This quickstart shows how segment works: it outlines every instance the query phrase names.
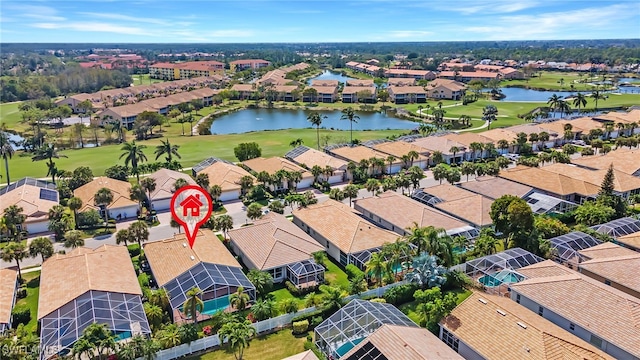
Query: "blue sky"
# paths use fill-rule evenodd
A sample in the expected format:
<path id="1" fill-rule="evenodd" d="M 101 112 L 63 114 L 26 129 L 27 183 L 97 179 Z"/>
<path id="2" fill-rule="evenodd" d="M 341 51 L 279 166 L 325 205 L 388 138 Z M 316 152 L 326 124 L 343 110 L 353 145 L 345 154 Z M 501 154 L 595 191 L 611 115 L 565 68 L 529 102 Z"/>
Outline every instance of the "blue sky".
<path id="1" fill-rule="evenodd" d="M 285 1 L 253 0 L 246 1 L 188 0 L 67 0 L 24 1 L 2 0 L 0 4 L 0 42 L 6 42 L 173 43 L 196 42 L 219 43 L 298 42 L 464 41 L 489 40 L 597 39 L 618 38 L 640 38 L 640 0 L 601 1 L 591 0 L 470 0 L 448 1 L 426 0 Z"/>

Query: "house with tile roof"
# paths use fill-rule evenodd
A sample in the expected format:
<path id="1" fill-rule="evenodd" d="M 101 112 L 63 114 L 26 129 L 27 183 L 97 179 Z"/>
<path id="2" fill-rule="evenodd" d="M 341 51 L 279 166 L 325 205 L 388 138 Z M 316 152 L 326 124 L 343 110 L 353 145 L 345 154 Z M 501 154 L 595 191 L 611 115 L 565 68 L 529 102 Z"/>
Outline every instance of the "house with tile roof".
<path id="1" fill-rule="evenodd" d="M 479 177 L 476 177 L 474 181 L 461 182 L 458 186 L 469 191 L 482 195 L 494 200 L 506 195 L 513 195 L 522 198 L 524 198 L 535 190 L 532 187 L 508 180 L 503 178 L 491 176 L 483 176 Z"/>
<path id="2" fill-rule="evenodd" d="M 392 85 L 387 88 L 390 100 L 396 104 L 419 103 L 426 103 L 427 99 L 427 92 L 424 87 L 420 86 L 407 85 L 403 86 L 398 86 Z"/>
<path id="3" fill-rule="evenodd" d="M 527 273 L 527 267 L 521 268 L 520 272 L 530 278 L 510 285 L 510 298 L 517 303 L 551 322 L 617 359 L 631 359 L 640 358 L 640 330 L 640 299 L 558 264 L 548 261 L 549 268 L 555 266 L 558 270 L 535 274 Z"/>
<path id="4" fill-rule="evenodd" d="M 415 191 L 411 196 L 412 198 L 423 203 L 434 207 L 439 210 L 471 225 L 478 228 L 489 226 L 493 223 L 490 215 L 491 205 L 494 200 L 489 198 L 454 185 L 446 184 L 442 184 Z"/>
<path id="5" fill-rule="evenodd" d="M 324 267 L 314 262 L 313 253 L 325 250 L 319 243 L 284 216 L 272 212 L 263 216 L 251 225 L 231 230 L 228 233 L 231 247 L 247 268 L 263 271 L 270 273 L 275 283 L 279 283 L 288 280 L 298 288 L 315 287 L 322 283 L 324 279 Z"/>
<path id="6" fill-rule="evenodd" d="M 265 172 L 272 176 L 281 171 L 294 172 L 300 173 L 302 177 L 300 181 L 295 186 L 297 190 L 303 189 L 311 187 L 314 179 L 312 174 L 307 170 L 289 160 L 282 157 L 273 157 L 267 158 L 259 157 L 242 162 L 241 165 L 256 173 Z M 285 177 L 280 184 L 267 184 L 272 191 L 280 191 L 284 189 L 289 189 L 290 183 Z"/>
<path id="7" fill-rule="evenodd" d="M 255 177 L 241 167 L 224 161 L 217 161 L 197 172 L 208 175 L 210 186 L 217 185 L 221 187 L 222 191 L 219 200 L 223 202 L 238 200 L 242 194 L 242 189 L 240 185 L 240 181 L 244 176 L 248 176 L 255 180 Z"/>
<path id="8" fill-rule="evenodd" d="M 359 213 L 347 205 L 330 199 L 320 204 L 316 204 L 293 211 L 293 222 L 322 245 L 330 256 L 344 266 L 354 264 L 362 269 L 370 258 L 371 253 L 379 251 L 384 244 L 394 242 L 399 236 L 395 233 L 379 227 L 361 217 Z"/>
<path id="9" fill-rule="evenodd" d="M 548 360 L 555 359 L 611 360 L 615 358 L 575 335 L 506 298 L 475 292 L 461 303 L 447 316 L 440 323 L 440 339 L 465 359 L 485 359 L 489 360 L 516 359 Z"/>
<path id="10" fill-rule="evenodd" d="M 462 133 L 452 133 L 443 135 L 442 137 L 456 142 L 464 145 L 469 160 L 474 161 L 477 159 L 480 159 L 489 157 L 493 157 L 495 155 L 485 150 L 483 146 L 482 150 L 472 150 L 471 148 L 472 144 L 480 144 L 484 146 L 489 143 L 493 143 L 493 140 L 482 135 L 470 132 L 464 132 Z"/>
<path id="11" fill-rule="evenodd" d="M 241 60 L 230 61 L 230 68 L 232 72 L 235 72 L 250 69 L 256 70 L 264 67 L 268 67 L 271 63 L 268 61 L 260 59 L 239 59 Z"/>
<path id="12" fill-rule="evenodd" d="M 249 296 L 251 300 L 255 300 L 255 288 L 245 275 L 240 264 L 222 242 L 209 230 L 199 230 L 192 248 L 190 247 L 185 234 L 177 234 L 172 237 L 160 241 L 150 242 L 143 245 L 145 255 L 149 263 L 153 277 L 158 285 L 166 290 L 172 310 L 173 322 L 181 322 L 192 321 L 185 316 L 182 307 L 187 298 L 186 293 L 195 286 L 202 290 L 201 298 L 204 303 L 204 309 L 198 317 L 198 321 L 207 319 L 218 311 L 233 310 L 230 306 L 229 297 L 241 287 Z"/>
<path id="13" fill-rule="evenodd" d="M 283 359 L 281 360 L 319 360 L 318 358 L 312 350 L 307 350 L 307 351 L 297 354 L 291 356 Z"/>
<path id="14" fill-rule="evenodd" d="M 461 143 L 442 136 L 428 136 L 426 137 L 418 138 L 410 143 L 414 145 L 425 149 L 432 154 L 435 152 L 439 152 L 442 154 L 444 162 L 448 164 L 460 162 L 469 159 L 470 153 L 466 146 Z M 460 150 L 454 154 L 451 150 L 455 148 L 454 147 Z"/>
<path id="15" fill-rule="evenodd" d="M 402 161 L 397 158 L 392 162 L 391 166 L 388 165 L 387 158 L 389 158 L 389 154 L 378 151 L 370 147 L 363 146 L 363 145 L 352 146 L 344 145 L 346 146 L 335 147 L 327 151 L 330 155 L 351 163 L 359 164 L 364 160 L 368 161 L 372 158 L 382 159 L 386 164 L 384 169 L 374 169 L 370 166 L 368 172 L 371 174 L 375 173 L 378 174 L 384 171 L 390 174 L 394 174 L 400 171 L 403 167 Z"/>
<path id="16" fill-rule="evenodd" d="M 19 283 L 18 280 L 18 275 L 17 271 L 10 269 L 0 269 L 0 335 L 11 328 L 12 320 L 12 310 L 16 301 L 16 295 Z"/>
<path id="17" fill-rule="evenodd" d="M 151 192 L 151 196 L 150 197 L 152 208 L 157 211 L 165 211 L 170 209 L 170 204 L 174 191 L 174 186 L 177 179 L 182 179 L 186 181 L 188 185 L 197 185 L 195 181 L 188 175 L 181 172 L 165 169 L 161 169 L 149 175 L 148 177 L 154 180 L 156 185 L 155 190 Z"/>
<path id="18" fill-rule="evenodd" d="M 578 263 L 578 271 L 582 274 L 601 282 L 614 288 L 640 299 L 640 277 L 629 269 L 640 269 L 640 253 L 612 243 L 608 242 L 580 251 L 580 254 L 584 255 L 588 260 Z"/>
<path id="19" fill-rule="evenodd" d="M 400 69 L 399 69 L 387 69 L 384 74 L 388 78 L 412 78 L 416 80 L 432 80 L 436 79 L 436 75 L 433 71 L 425 70 Z"/>
<path id="20" fill-rule="evenodd" d="M 74 196 L 81 199 L 83 206 L 79 211 L 82 212 L 91 209 L 98 210 L 104 216 L 105 212 L 109 218 L 118 219 L 125 219 L 137 216 L 139 209 L 139 204 L 129 198 L 130 194 L 131 184 L 127 181 L 123 181 L 110 178 L 104 176 L 95 178 L 90 182 L 74 190 Z M 113 195 L 113 199 L 111 203 L 105 206 L 97 206 L 94 199 L 97 192 L 102 188 L 106 188 L 110 190 Z"/>
<path id="21" fill-rule="evenodd" d="M 585 156 L 571 160 L 574 165 L 593 170 L 607 170 L 612 164 L 616 170 L 617 170 L 633 176 L 640 177 L 640 161 L 636 161 L 640 158 L 640 150 L 638 149 L 620 148 L 607 153 L 589 156 Z"/>
<path id="22" fill-rule="evenodd" d="M 94 249 L 80 247 L 66 254 L 55 254 L 42 264 L 38 305 L 38 318 L 40 331 L 41 359 L 54 358 L 69 352 L 86 327 L 93 323 L 106 324 L 107 328 L 116 336 L 116 341 L 125 341 L 136 335 L 149 336 L 151 332 L 141 299 L 142 292 L 127 249 L 122 246 L 104 245 Z"/>
<path id="23" fill-rule="evenodd" d="M 342 103 L 356 103 L 360 102 L 367 103 L 375 103 L 377 99 L 377 88 L 374 86 L 361 86 L 352 85 L 346 86 L 342 89 Z"/>
<path id="24" fill-rule="evenodd" d="M 387 85 L 388 87 L 395 86 L 412 86 L 416 84 L 416 79 L 411 77 L 401 78 L 394 78 L 390 77 L 387 81 Z"/>
<path id="25" fill-rule="evenodd" d="M 439 78 L 429 82 L 426 88 L 429 98 L 438 99 L 461 100 L 465 94 L 467 86 L 463 83 L 454 80 L 442 79 Z"/>
<path id="26" fill-rule="evenodd" d="M 33 234 L 47 232 L 49 224 L 48 212 L 54 206 L 59 204 L 59 195 L 54 184 L 46 181 L 29 178 L 23 178 L 0 190 L 0 216 L 10 206 L 14 205 L 22 209 L 22 214 L 26 216 L 25 222 L 19 226 L 19 230 L 27 231 L 29 234 Z"/>
<path id="27" fill-rule="evenodd" d="M 627 248 L 640 252 L 640 232 L 637 232 L 626 235 L 616 237 L 616 243 L 618 243 Z"/>
<path id="28" fill-rule="evenodd" d="M 403 162 L 402 166 L 405 168 L 409 168 L 411 166 L 417 166 L 424 170 L 428 165 L 430 160 L 428 151 L 425 151 L 425 149 L 414 144 L 401 141 L 386 141 L 370 145 L 369 147 L 377 151 L 390 155 Z M 419 155 L 416 159 L 404 161 L 402 156 L 406 156 L 413 151 Z M 368 145 L 366 141 L 363 145 L 368 146 Z M 393 170 L 393 163 L 391 168 Z"/>
<path id="29" fill-rule="evenodd" d="M 312 80 L 309 88 L 314 89 L 316 93 L 311 92 L 311 93 L 303 91 L 303 102 L 313 102 L 332 103 L 336 101 L 338 97 L 338 93 L 339 83 L 337 80 Z"/>
<path id="30" fill-rule="evenodd" d="M 302 145 L 287 152 L 284 157 L 289 160 L 290 160 L 304 168 L 311 169 L 315 166 L 328 170 L 317 178 L 321 181 L 326 181 L 330 184 L 334 184 L 346 181 L 349 177 L 347 166 L 347 161 L 334 157 L 324 152 Z M 327 171 L 331 168 L 331 172 Z"/>
<path id="31" fill-rule="evenodd" d="M 355 200 L 354 204 L 354 208 L 370 221 L 386 229 L 393 231 L 402 236 L 410 234 L 410 228 L 416 224 L 420 227 L 424 227 L 431 226 L 444 229 L 449 236 L 464 236 L 468 238 L 474 238 L 478 234 L 477 230 L 465 222 L 444 213 L 432 207 L 426 205 L 394 191 L 387 191 L 377 196 Z"/>
<path id="32" fill-rule="evenodd" d="M 465 358 L 458 354 L 441 341 L 427 329 L 408 326 L 404 326 L 384 324 L 343 356 L 341 359 L 348 360 L 373 359 L 402 360 L 461 360 Z"/>

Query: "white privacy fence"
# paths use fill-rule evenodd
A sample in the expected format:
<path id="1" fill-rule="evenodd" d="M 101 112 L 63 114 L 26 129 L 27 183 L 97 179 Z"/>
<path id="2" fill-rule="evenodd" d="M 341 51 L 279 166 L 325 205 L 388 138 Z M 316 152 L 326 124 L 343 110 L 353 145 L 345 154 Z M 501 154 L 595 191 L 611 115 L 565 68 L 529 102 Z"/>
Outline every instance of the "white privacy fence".
<path id="1" fill-rule="evenodd" d="M 221 342 L 219 337 L 217 334 L 205 337 L 192 342 L 188 344 L 184 344 L 157 352 L 156 360 L 171 360 L 197 353 L 215 347 L 220 346 Z M 294 318 L 311 313 L 317 310 L 316 307 L 310 307 L 298 311 L 294 313 L 286 314 L 282 315 L 252 324 L 259 334 L 288 326 Z M 395 283 L 391 284 L 364 292 L 358 295 L 351 295 L 345 298 L 345 303 L 357 298 L 362 298 L 374 296 L 381 297 L 387 289 L 408 283 L 405 281 Z"/>

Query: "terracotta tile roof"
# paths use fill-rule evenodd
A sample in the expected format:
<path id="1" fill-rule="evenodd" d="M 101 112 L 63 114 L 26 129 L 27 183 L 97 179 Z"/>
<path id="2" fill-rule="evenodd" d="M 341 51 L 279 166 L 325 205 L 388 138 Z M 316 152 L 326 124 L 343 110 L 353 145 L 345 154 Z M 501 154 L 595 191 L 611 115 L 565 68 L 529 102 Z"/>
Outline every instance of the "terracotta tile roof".
<path id="1" fill-rule="evenodd" d="M 53 201 L 41 198 L 40 194 L 43 189 L 37 186 L 31 185 L 25 183 L 25 184 L 5 193 L 5 194 L 0 195 L 0 214 L 3 214 L 5 209 L 11 205 L 15 205 L 23 209 L 22 214 L 27 215 L 26 223 L 48 219 L 48 211 L 54 206 L 59 204 L 58 201 Z M 45 191 L 52 191 L 57 193 L 57 191 L 52 189 L 48 189 Z"/>
<path id="2" fill-rule="evenodd" d="M 463 83 L 453 80 L 443 79 L 439 78 L 429 82 L 427 85 L 428 90 L 432 90 L 433 89 L 441 86 L 455 92 L 457 91 L 461 91 L 467 88 L 467 86 Z"/>
<path id="3" fill-rule="evenodd" d="M 17 271 L 9 269 L 0 269 L 0 324 L 8 324 L 11 318 L 11 313 L 16 293 Z"/>
<path id="4" fill-rule="evenodd" d="M 387 82 L 389 86 L 401 86 L 414 85 L 416 81 L 415 82 L 415 78 L 389 78 Z"/>
<path id="5" fill-rule="evenodd" d="M 597 115 L 592 118 L 599 120 L 610 121 L 617 123 L 624 123 L 628 124 L 629 123 L 636 122 L 636 123 L 640 122 L 640 109 L 635 109 L 628 112 L 610 112 L 606 114 Z"/>
<path id="6" fill-rule="evenodd" d="M 443 137 L 462 144 L 469 148 L 471 143 L 475 143 L 473 142 L 484 144 L 489 143 L 493 143 L 493 140 L 484 136 L 481 134 L 477 134 L 469 132 L 462 133 L 456 133 L 448 134 L 441 137 Z"/>
<path id="7" fill-rule="evenodd" d="M 269 64 L 269 62 L 265 60 L 259 59 L 241 59 L 239 60 L 231 61 L 230 64 L 243 65 L 248 65 L 256 63 L 261 64 Z"/>
<path id="8" fill-rule="evenodd" d="M 231 90 L 242 92 L 252 92 L 257 90 L 253 85 L 249 84 L 234 84 L 231 88 Z"/>
<path id="9" fill-rule="evenodd" d="M 540 168 L 545 171 L 552 172 L 570 177 L 577 180 L 597 186 L 599 188 L 606 174 L 607 169 L 595 170 L 589 170 L 569 164 L 555 163 Z M 637 189 L 640 189 L 640 177 L 633 176 L 618 170 L 614 168 L 615 177 L 614 182 L 614 190 L 620 192 L 625 192 Z"/>
<path id="10" fill-rule="evenodd" d="M 460 187 L 473 192 L 483 195 L 492 199 L 496 199 L 504 195 L 513 195 L 521 198 L 533 191 L 532 187 L 520 184 L 503 178 L 490 176 L 481 176 L 483 177 L 478 177 L 473 181 L 464 182 L 460 184 Z"/>
<path id="11" fill-rule="evenodd" d="M 549 192 L 555 194 L 563 196 L 574 194 L 579 194 L 583 196 L 592 196 L 598 193 L 601 181 L 597 185 L 576 179 L 563 174 L 545 170 L 544 168 L 528 167 L 520 165 L 513 168 L 504 170 L 500 172 L 499 176 L 506 179 L 530 186 L 534 188 Z"/>
<path id="12" fill-rule="evenodd" d="M 123 246 L 104 245 L 94 250 L 87 248 L 77 248 L 66 255 L 56 254 L 44 262 L 42 266 L 38 307 L 38 320 L 90 290 L 141 295 L 142 293 L 127 248 Z"/>
<path id="13" fill-rule="evenodd" d="M 639 253 L 611 242 L 604 242 L 604 243 L 585 249 L 579 251 L 579 253 L 591 259 L 609 258 L 614 257 L 634 255 L 639 254 Z"/>
<path id="14" fill-rule="evenodd" d="M 167 169 L 161 169 L 149 175 L 148 177 L 154 179 L 156 184 L 156 188 L 151 194 L 151 199 L 153 200 L 171 198 L 173 195 L 173 187 L 177 179 L 182 179 L 186 181 L 189 185 L 197 185 L 195 181 L 188 175 L 181 172 L 171 170 Z"/>
<path id="15" fill-rule="evenodd" d="M 425 153 L 425 149 L 414 144 L 401 141 L 393 141 L 391 142 L 385 142 L 374 145 L 372 148 L 383 153 L 395 156 L 397 158 L 400 160 L 402 156 L 407 155 L 411 151 L 416 151 L 419 155 L 418 159 L 414 160 L 414 162 L 423 161 L 427 161 L 430 157 L 422 155 Z"/>
<path id="16" fill-rule="evenodd" d="M 368 160 L 373 157 L 378 158 L 385 160 L 388 155 L 364 146 L 358 145 L 360 146 L 346 146 L 330 150 L 330 152 L 347 160 L 357 163 L 365 159 Z"/>
<path id="17" fill-rule="evenodd" d="M 209 230 L 199 230 L 192 249 L 188 246 L 188 241 L 185 234 L 177 234 L 170 238 L 160 241 L 147 243 L 143 245 L 145 254 L 148 260 L 154 276 L 159 286 L 162 286 L 169 282 L 201 262 L 228 266 L 231 267 L 241 267 L 234 257 L 220 240 Z"/>
<path id="18" fill-rule="evenodd" d="M 224 161 L 218 161 L 199 172 L 200 173 L 208 174 L 210 185 L 219 185 L 223 191 L 239 190 L 242 188 L 239 184 L 240 179 L 245 176 L 249 176 L 255 179 L 255 177 L 241 167 L 223 162 Z"/>
<path id="19" fill-rule="evenodd" d="M 102 177 L 98 177 L 86 184 L 78 188 L 74 191 L 74 195 L 82 200 L 83 205 L 80 211 L 84 211 L 88 209 L 96 209 L 94 201 L 95 194 L 102 188 L 108 188 L 113 193 L 113 202 L 106 207 L 109 209 L 126 206 L 137 205 L 137 202 L 130 200 L 129 195 L 129 191 L 132 185 L 128 182 L 109 178 L 104 176 Z"/>
<path id="20" fill-rule="evenodd" d="M 376 88 L 373 86 L 345 86 L 342 91 L 342 94 L 356 94 L 360 92 L 369 91 L 372 95 L 376 93 Z"/>
<path id="21" fill-rule="evenodd" d="M 510 143 L 517 138 L 517 134 L 508 128 L 496 128 L 481 133 L 486 138 L 491 139 L 495 143 L 501 140 L 505 140 Z"/>
<path id="22" fill-rule="evenodd" d="M 294 217 L 305 223 L 316 232 L 333 244 L 345 253 L 356 253 L 364 250 L 377 248 L 386 243 L 392 243 L 398 238 L 397 234 L 379 227 L 365 220 L 354 210 L 347 205 L 333 200 L 328 200 L 320 204 L 313 205 L 293 211 Z"/>
<path id="23" fill-rule="evenodd" d="M 538 134 L 542 132 L 547 132 L 550 136 L 550 140 L 552 140 L 556 137 L 564 137 L 564 131 L 557 132 L 546 128 L 542 127 L 542 125 L 534 124 L 523 124 L 521 125 L 517 125 L 509 127 L 508 130 L 513 132 L 517 134 L 522 132 L 528 135 L 533 133 Z"/>
<path id="24" fill-rule="evenodd" d="M 467 224 L 449 215 L 443 213 L 433 208 L 418 202 L 408 197 L 392 191 L 388 191 L 377 196 L 373 197 L 356 200 L 355 204 L 359 207 L 389 222 L 395 226 L 404 229 L 410 228 L 415 221 L 420 227 L 433 226 L 437 228 L 443 228 L 448 231 L 468 226 Z"/>
<path id="25" fill-rule="evenodd" d="M 481 195 L 474 194 L 474 196 L 466 197 L 455 200 L 442 202 L 434 205 L 439 209 L 470 223 L 477 226 L 487 226 L 492 224 L 492 220 L 490 216 L 490 211 L 493 200 L 492 200 Z"/>
<path id="26" fill-rule="evenodd" d="M 307 147 L 307 150 L 291 160 L 299 164 L 303 164 L 309 168 L 317 165 L 323 168 L 329 166 L 336 170 L 346 170 L 347 161 L 342 160 L 334 157 L 321 151 Z"/>
<path id="27" fill-rule="evenodd" d="M 291 93 L 298 89 L 298 86 L 292 85 L 275 85 L 274 88 L 277 92 L 287 93 Z"/>
<path id="28" fill-rule="evenodd" d="M 492 79 L 495 78 L 499 78 L 499 74 L 495 72 L 478 71 L 470 72 L 460 71 L 456 73 L 459 78 L 488 78 Z M 453 77 L 457 75 L 454 71 L 443 71 L 438 74 L 439 77 Z"/>
<path id="29" fill-rule="evenodd" d="M 328 87 L 336 87 L 339 85 L 339 81 L 337 80 L 312 80 L 311 82 L 311 86 Z"/>
<path id="30" fill-rule="evenodd" d="M 538 263 L 521 268 L 517 270 L 517 272 L 529 278 L 550 277 L 555 276 L 570 275 L 574 273 L 568 268 L 560 265 L 551 260 L 546 260 Z"/>
<path id="31" fill-rule="evenodd" d="M 265 171 L 271 175 L 275 174 L 278 170 L 294 171 L 301 172 L 304 178 L 312 176 L 310 172 L 296 164 L 284 158 L 280 157 L 275 157 L 265 158 L 259 157 L 261 158 L 256 158 L 245 161 L 241 164 L 243 164 L 252 170 L 258 173 Z"/>
<path id="32" fill-rule="evenodd" d="M 308 350 L 306 351 L 298 354 L 282 359 L 283 360 L 319 360 L 317 356 L 314 354 L 312 350 Z"/>
<path id="33" fill-rule="evenodd" d="M 411 76 L 425 76 L 432 72 L 428 70 L 422 70 L 400 69 L 390 69 L 385 71 L 386 76 L 387 75 L 406 75 L 404 74 Z"/>
<path id="34" fill-rule="evenodd" d="M 579 268 L 590 272 L 610 280 L 634 291 L 640 294 L 640 277 L 631 269 L 640 269 L 640 253 L 635 252 L 635 254 L 605 258 L 599 258 L 586 261 L 579 264 Z"/>
<path id="35" fill-rule="evenodd" d="M 581 359 L 585 360 L 608 359 L 614 358 L 590 344 L 529 310 L 506 298 L 486 294 L 474 293 L 454 309 L 451 314 L 441 321 L 442 326 L 471 348 L 483 358 L 488 360 L 497 359 L 528 359 L 535 360 L 558 359 Z"/>
<path id="36" fill-rule="evenodd" d="M 530 299 L 553 312 L 559 316 L 589 331 L 599 337 L 636 356 L 640 356 L 640 330 L 640 300 L 604 284 L 572 271 L 571 275 L 544 277 L 530 279 L 510 285 L 512 290 Z"/>
<path id="37" fill-rule="evenodd" d="M 393 85 L 388 87 L 388 90 L 390 94 L 425 94 L 428 92 L 421 86 L 412 86 L 414 85 L 398 86 Z"/>
<path id="38" fill-rule="evenodd" d="M 423 328 L 393 325 L 384 324 L 343 356 L 342 358 L 348 358 L 353 355 L 368 344 L 373 345 L 387 360 L 460 360 L 465 359 L 427 330 Z"/>
<path id="39" fill-rule="evenodd" d="M 136 116 L 141 113 L 145 111 L 150 111 L 154 112 L 158 110 L 143 102 L 139 102 L 141 103 L 137 103 L 107 108 L 101 112 L 97 114 L 100 117 L 107 115 L 111 113 L 122 118 Z"/>
<path id="40" fill-rule="evenodd" d="M 636 232 L 631 234 L 619 237 L 617 239 L 618 242 L 623 244 L 629 246 L 636 248 L 636 249 L 640 249 L 640 232 Z"/>
<path id="41" fill-rule="evenodd" d="M 258 270 L 266 270 L 313 258 L 312 253 L 325 249 L 306 233 L 281 214 L 269 213 L 249 226 L 231 230 L 228 233 L 231 242 L 240 249 L 243 255 L 243 260 L 249 260 Z"/>
<path id="42" fill-rule="evenodd" d="M 445 201 L 451 201 L 473 196 L 477 195 L 476 194 L 468 190 L 453 185 L 447 184 L 441 184 L 422 189 L 423 192 L 433 195 Z"/>
<path id="43" fill-rule="evenodd" d="M 640 150 L 636 149 L 620 148 L 603 155 L 586 156 L 571 160 L 574 164 L 587 168 L 605 170 L 613 163 L 615 169 L 634 176 L 640 176 L 640 161 L 636 161 L 640 158 Z"/>
<path id="44" fill-rule="evenodd" d="M 325 94 L 336 94 L 338 89 L 338 87 L 336 86 L 324 86 L 314 85 L 310 87 L 314 89 L 318 92 L 318 95 Z"/>
<path id="45" fill-rule="evenodd" d="M 441 136 L 427 136 L 429 137 L 420 138 L 412 142 L 414 145 L 430 150 L 431 152 L 438 151 L 442 152 L 445 155 L 452 155 L 450 149 L 455 146 L 462 150 L 460 151 L 464 150 L 465 146 L 464 144 L 457 142 Z"/>

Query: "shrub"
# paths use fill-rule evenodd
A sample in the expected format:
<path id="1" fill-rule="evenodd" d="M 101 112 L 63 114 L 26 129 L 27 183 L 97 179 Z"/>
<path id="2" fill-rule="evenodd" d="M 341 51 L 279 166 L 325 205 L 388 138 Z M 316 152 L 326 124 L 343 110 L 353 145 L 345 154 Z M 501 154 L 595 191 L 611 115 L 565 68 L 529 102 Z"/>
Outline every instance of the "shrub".
<path id="1" fill-rule="evenodd" d="M 304 320 L 302 321 L 294 322 L 293 325 L 293 334 L 302 334 L 307 332 L 309 327 L 309 322 L 308 320 Z"/>
<path id="2" fill-rule="evenodd" d="M 78 226 L 81 227 L 93 228 L 102 225 L 103 221 L 98 211 L 92 209 L 82 212 L 78 213 L 77 216 Z"/>
<path id="3" fill-rule="evenodd" d="M 353 264 L 348 264 L 345 268 L 345 272 L 347 275 L 349 280 L 356 278 L 361 276 L 364 277 L 364 272 L 358 268 L 358 267 Z"/>
<path id="4" fill-rule="evenodd" d="M 317 326 L 324 320 L 322 316 L 315 316 L 312 318 L 311 325 L 311 326 L 315 328 Z"/>
<path id="5" fill-rule="evenodd" d="M 323 319 L 323 310 L 319 309 L 318 310 L 298 316 L 292 319 L 293 324 L 294 323 L 300 321 L 312 319 L 318 316 L 321 319 Z M 314 321 L 312 320 L 312 324 Z"/>
<path id="6" fill-rule="evenodd" d="M 203 327 L 203 333 L 205 336 L 209 336 L 213 334 L 212 326 L 208 325 L 207 325 Z"/>
<path id="7" fill-rule="evenodd" d="M 307 340 L 307 342 L 306 340 L 304 344 L 303 347 L 304 345 L 304 349 L 305 351 L 309 350 L 312 350 L 314 346 L 313 342 Z"/>
<path id="8" fill-rule="evenodd" d="M 386 290 L 383 296 L 387 303 L 390 303 L 396 305 L 402 304 L 413 300 L 413 294 L 418 287 L 414 284 L 405 284 L 393 287 Z"/>
<path id="9" fill-rule="evenodd" d="M 140 255 L 140 247 L 136 244 L 132 244 L 134 245 L 128 245 L 128 249 L 130 256 L 130 257 L 134 257 Z"/>
<path id="10" fill-rule="evenodd" d="M 294 284 L 287 280 L 286 282 L 285 280 L 285 285 L 287 289 L 292 295 L 297 296 L 301 296 L 314 291 L 316 290 L 317 286 L 312 287 L 312 286 L 307 287 L 302 289 L 298 289 Z"/>
<path id="11" fill-rule="evenodd" d="M 147 274 L 143 272 L 138 277 L 138 281 L 141 287 L 149 287 L 149 278 Z"/>
<path id="12" fill-rule="evenodd" d="M 17 298 L 20 299 L 25 298 L 27 295 L 27 291 L 26 287 L 23 286 L 19 288 L 16 294 Z"/>
<path id="13" fill-rule="evenodd" d="M 379 303 L 386 303 L 386 300 L 383 298 L 374 298 L 370 300 L 370 302 Z"/>
<path id="14" fill-rule="evenodd" d="M 31 319 L 31 312 L 29 308 L 25 306 L 15 306 L 12 312 L 13 322 L 13 326 L 16 327 L 20 324 L 24 324 L 26 325 Z"/>

